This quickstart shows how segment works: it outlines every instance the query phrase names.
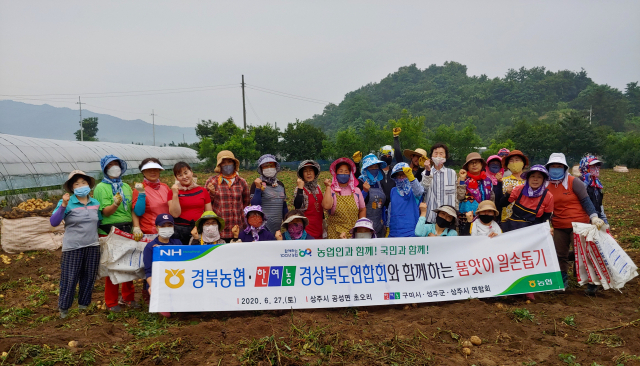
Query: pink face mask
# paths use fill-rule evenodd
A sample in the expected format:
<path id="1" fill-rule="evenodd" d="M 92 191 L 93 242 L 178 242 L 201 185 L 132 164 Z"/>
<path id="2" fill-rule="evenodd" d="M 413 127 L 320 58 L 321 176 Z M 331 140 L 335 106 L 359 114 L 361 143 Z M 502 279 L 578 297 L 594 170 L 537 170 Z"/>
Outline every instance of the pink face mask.
<path id="1" fill-rule="evenodd" d="M 292 239 L 296 240 L 300 238 L 302 235 L 304 229 L 302 224 L 297 223 L 293 224 L 291 222 L 288 226 L 287 230 Z"/>
<path id="2" fill-rule="evenodd" d="M 589 168 L 589 172 L 593 177 L 598 178 L 599 176 L 600 171 L 600 167 L 598 166 L 590 166 Z"/>

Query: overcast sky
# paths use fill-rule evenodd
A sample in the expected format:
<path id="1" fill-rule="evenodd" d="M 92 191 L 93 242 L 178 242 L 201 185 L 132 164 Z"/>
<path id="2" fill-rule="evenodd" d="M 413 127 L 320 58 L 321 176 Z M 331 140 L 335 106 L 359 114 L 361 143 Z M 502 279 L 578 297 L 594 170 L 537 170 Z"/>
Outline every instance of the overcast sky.
<path id="1" fill-rule="evenodd" d="M 85 109 L 126 119 L 151 120 L 150 113 L 154 108 L 158 124 L 194 126 L 199 119 L 224 120 L 232 115 L 238 125 L 242 124 L 241 74 L 248 85 L 338 104 L 347 93 L 371 82 L 376 82 L 401 67 L 414 63 L 420 68 L 455 60 L 468 66 L 468 75 L 503 76 L 509 68 L 543 66 L 552 71 L 585 69 L 593 80 L 623 90 L 628 82 L 640 80 L 640 1 L 313 1 L 54 1 L 0 0 L 0 99 L 22 100 L 27 103 L 76 108 L 77 95 L 82 95 Z M 277 121 L 279 126 L 323 112 L 323 105 L 247 89 L 247 120 L 250 125 Z M 160 90 L 175 90 L 103 95 L 90 93 Z M 223 86 L 204 90 L 182 89 L 206 86 Z"/>

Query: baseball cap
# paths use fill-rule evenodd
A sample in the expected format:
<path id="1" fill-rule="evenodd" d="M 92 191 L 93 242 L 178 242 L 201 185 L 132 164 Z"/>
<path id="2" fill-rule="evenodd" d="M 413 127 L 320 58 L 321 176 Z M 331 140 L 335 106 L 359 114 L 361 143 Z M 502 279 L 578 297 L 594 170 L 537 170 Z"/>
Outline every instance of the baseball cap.
<path id="1" fill-rule="evenodd" d="M 155 222 L 156 226 L 160 226 L 164 224 L 170 222 L 168 223 L 174 224 L 174 218 L 169 214 L 164 213 L 157 216 Z"/>

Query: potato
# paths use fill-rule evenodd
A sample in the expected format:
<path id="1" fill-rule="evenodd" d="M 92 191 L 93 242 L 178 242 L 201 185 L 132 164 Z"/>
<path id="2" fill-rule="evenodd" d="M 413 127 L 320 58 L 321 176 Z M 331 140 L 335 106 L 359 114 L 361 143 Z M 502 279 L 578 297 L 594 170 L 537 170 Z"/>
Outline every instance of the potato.
<path id="1" fill-rule="evenodd" d="M 462 353 L 466 356 L 470 355 L 471 353 L 471 349 L 469 348 L 463 348 L 462 351 Z"/>
<path id="2" fill-rule="evenodd" d="M 480 346 L 482 343 L 481 339 L 477 336 L 472 336 L 470 339 L 471 343 L 476 346 Z"/>
<path id="3" fill-rule="evenodd" d="M 69 347 L 76 348 L 79 346 L 79 342 L 73 340 L 68 343 Z"/>
<path id="4" fill-rule="evenodd" d="M 473 347 L 473 344 L 468 340 L 464 340 L 466 341 L 463 341 L 461 345 L 465 348 L 469 348 Z"/>

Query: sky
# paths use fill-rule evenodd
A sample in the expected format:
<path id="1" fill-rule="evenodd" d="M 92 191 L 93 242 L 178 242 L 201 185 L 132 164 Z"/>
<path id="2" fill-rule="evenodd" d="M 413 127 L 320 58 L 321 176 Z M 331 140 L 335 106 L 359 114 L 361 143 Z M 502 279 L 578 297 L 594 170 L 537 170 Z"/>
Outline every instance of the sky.
<path id="1" fill-rule="evenodd" d="M 345 94 L 371 82 L 377 82 L 400 67 L 415 64 L 420 68 L 456 61 L 468 66 L 468 74 L 501 77 L 511 68 L 543 66 L 552 71 L 584 69 L 596 83 L 607 84 L 623 91 L 627 83 L 640 80 L 640 1 L 372 1 L 100 1 L 60 1 L 0 0 L 0 98 L 77 109 L 78 96 L 82 96 L 83 108 L 127 119 L 140 119 L 150 122 L 153 109 L 156 123 L 189 127 L 204 119 L 223 121 L 231 117 L 242 127 L 241 74 L 246 78 L 247 124 L 252 125 L 277 122 L 279 127 L 321 113 L 327 102 L 340 103 Z"/>

